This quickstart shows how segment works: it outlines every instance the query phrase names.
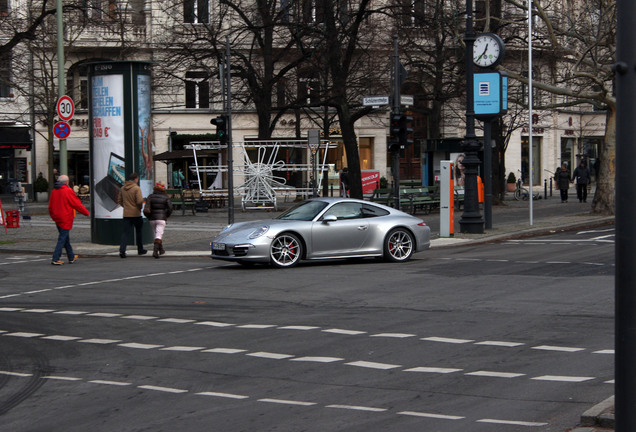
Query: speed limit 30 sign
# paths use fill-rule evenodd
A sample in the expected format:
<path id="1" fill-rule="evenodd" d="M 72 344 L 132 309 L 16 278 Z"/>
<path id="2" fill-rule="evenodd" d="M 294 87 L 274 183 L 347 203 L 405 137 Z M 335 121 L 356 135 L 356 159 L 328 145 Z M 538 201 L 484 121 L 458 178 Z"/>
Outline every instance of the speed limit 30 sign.
<path id="1" fill-rule="evenodd" d="M 75 108 L 73 101 L 70 97 L 65 95 L 59 98 L 57 104 L 56 109 L 57 107 L 57 113 L 61 120 L 66 121 L 70 120 L 74 116 Z"/>

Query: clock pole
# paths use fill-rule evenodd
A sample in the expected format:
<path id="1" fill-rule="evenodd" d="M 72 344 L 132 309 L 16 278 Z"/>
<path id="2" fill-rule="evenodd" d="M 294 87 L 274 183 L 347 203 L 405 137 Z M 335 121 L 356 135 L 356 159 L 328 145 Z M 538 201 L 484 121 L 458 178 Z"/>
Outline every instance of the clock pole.
<path id="1" fill-rule="evenodd" d="M 465 60 L 466 64 L 466 134 L 462 147 L 465 157 L 462 163 L 465 167 L 464 204 L 464 211 L 460 220 L 460 232 L 479 234 L 484 232 L 484 220 L 480 212 L 478 198 L 477 174 L 480 161 L 477 153 L 481 146 L 475 135 L 475 128 L 473 68 L 473 49 L 476 36 L 473 27 L 473 0 L 466 0 L 466 31 L 464 39 L 466 46 Z"/>

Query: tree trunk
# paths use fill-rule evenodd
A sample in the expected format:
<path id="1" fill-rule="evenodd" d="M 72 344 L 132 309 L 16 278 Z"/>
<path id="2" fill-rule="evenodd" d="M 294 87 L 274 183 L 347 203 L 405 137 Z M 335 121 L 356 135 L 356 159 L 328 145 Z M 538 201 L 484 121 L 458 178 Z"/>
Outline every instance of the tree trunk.
<path id="1" fill-rule="evenodd" d="M 616 167 L 615 163 L 616 153 L 616 111 L 615 106 L 609 105 L 607 113 L 606 129 L 604 142 L 599 150 L 600 168 L 596 187 L 596 191 L 592 205 L 592 212 L 598 214 L 615 215 L 615 189 Z"/>
<path id="2" fill-rule="evenodd" d="M 353 198 L 363 199 L 361 180 L 361 170 L 357 139 L 355 133 L 354 126 L 349 109 L 346 101 L 339 105 L 337 109 L 339 121 L 347 158 L 347 165 L 349 173 L 349 180 L 350 196 Z"/>

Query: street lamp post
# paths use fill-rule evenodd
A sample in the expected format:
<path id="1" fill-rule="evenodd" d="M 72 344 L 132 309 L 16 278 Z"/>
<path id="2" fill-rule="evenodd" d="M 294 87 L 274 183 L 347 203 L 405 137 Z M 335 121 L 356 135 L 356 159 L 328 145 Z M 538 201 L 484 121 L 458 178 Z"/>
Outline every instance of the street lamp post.
<path id="1" fill-rule="evenodd" d="M 476 37 L 473 28 L 473 0 L 466 0 L 466 29 L 465 36 L 466 52 L 465 56 L 466 66 L 466 134 L 462 147 L 465 157 L 462 163 L 465 167 L 464 211 L 459 222 L 461 232 L 478 234 L 484 232 L 484 220 L 480 212 L 478 198 L 477 174 L 480 161 L 477 153 L 481 146 L 475 135 L 475 123 L 473 81 L 473 48 Z"/>

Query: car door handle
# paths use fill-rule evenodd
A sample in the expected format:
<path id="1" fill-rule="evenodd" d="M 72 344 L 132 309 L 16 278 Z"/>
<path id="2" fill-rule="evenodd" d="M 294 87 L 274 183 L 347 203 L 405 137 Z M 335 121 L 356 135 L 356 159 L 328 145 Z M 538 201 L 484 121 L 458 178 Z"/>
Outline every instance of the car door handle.
<path id="1" fill-rule="evenodd" d="M 363 231 L 368 229 L 368 226 L 366 225 L 362 226 L 358 226 L 358 230 L 359 230 Z"/>

